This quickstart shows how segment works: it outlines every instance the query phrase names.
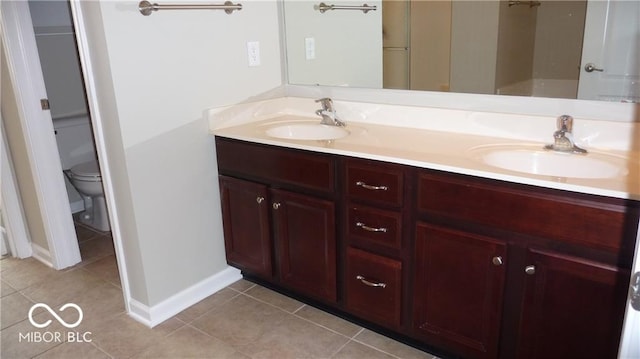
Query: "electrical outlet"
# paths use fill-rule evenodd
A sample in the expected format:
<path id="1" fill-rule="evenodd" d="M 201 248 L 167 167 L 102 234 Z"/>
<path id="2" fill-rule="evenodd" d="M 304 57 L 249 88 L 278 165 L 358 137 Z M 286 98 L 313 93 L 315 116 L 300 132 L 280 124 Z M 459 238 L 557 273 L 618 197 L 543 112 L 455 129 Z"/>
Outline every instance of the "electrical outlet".
<path id="1" fill-rule="evenodd" d="M 315 59 L 316 55 L 315 54 L 315 39 L 312 37 L 308 37 L 306 38 L 305 39 L 305 52 L 306 58 L 307 60 L 311 60 Z"/>
<path id="2" fill-rule="evenodd" d="M 248 64 L 250 67 L 259 66 L 260 64 L 260 51 L 259 42 L 257 41 L 249 41 L 251 42 L 247 42 L 247 46 Z"/>

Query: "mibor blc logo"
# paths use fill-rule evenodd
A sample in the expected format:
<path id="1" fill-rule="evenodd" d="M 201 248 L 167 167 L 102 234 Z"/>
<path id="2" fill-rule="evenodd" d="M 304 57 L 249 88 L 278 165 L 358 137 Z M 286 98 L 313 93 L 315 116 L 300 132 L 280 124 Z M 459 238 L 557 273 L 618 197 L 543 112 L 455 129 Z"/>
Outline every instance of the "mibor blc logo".
<path id="1" fill-rule="evenodd" d="M 81 322 L 83 318 L 83 312 L 81 308 L 77 305 L 73 303 L 67 303 L 59 309 L 61 312 L 68 308 L 74 308 L 78 313 L 78 318 L 76 322 L 70 324 L 65 322 L 57 313 L 53 311 L 51 307 L 46 304 L 42 303 L 37 303 L 30 308 L 28 315 L 29 320 L 32 325 L 38 328 L 44 328 L 50 325 L 52 321 L 51 318 L 43 323 L 38 323 L 34 320 L 33 316 L 33 312 L 38 308 L 43 308 L 47 310 L 58 322 L 67 328 L 71 329 L 77 327 Z"/>
<path id="2" fill-rule="evenodd" d="M 82 332 L 84 333 L 69 331 L 64 332 L 56 331 L 33 331 L 25 333 L 19 333 L 19 343 L 24 341 L 32 343 L 44 342 L 48 343 L 53 342 L 74 342 L 78 343 L 83 342 L 91 342 L 91 332 Z M 34 311 L 39 308 L 43 308 L 57 321 L 63 326 L 68 329 L 72 329 L 78 327 L 81 323 L 83 319 L 83 311 L 76 303 L 67 303 L 59 308 L 59 313 L 71 308 L 77 312 L 78 318 L 74 323 L 68 323 L 48 305 L 44 303 L 35 303 L 30 309 L 28 313 L 29 322 L 35 327 L 39 329 L 45 328 L 52 324 L 53 320 L 49 319 L 40 322 L 34 318 Z"/>

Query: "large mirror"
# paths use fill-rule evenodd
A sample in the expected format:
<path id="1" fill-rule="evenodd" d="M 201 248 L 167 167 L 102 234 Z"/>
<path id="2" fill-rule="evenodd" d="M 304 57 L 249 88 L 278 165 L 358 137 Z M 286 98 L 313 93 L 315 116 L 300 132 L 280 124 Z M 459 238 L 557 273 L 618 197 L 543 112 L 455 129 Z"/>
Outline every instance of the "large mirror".
<path id="1" fill-rule="evenodd" d="M 294 84 L 399 89 L 598 100 L 624 102 L 640 102 L 640 0 L 551 0 L 533 1 L 501 0 L 325 0 L 314 2 L 307 0 L 284 0 L 286 44 L 289 83 Z"/>

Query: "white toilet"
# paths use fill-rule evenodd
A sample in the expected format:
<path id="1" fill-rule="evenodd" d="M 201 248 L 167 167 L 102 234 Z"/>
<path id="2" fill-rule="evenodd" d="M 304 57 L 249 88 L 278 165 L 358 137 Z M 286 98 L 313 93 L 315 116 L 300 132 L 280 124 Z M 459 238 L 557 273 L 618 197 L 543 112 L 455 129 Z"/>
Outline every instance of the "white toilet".
<path id="1" fill-rule="evenodd" d="M 103 191 L 102 180 L 93 142 L 89 118 L 85 115 L 57 119 L 53 121 L 59 153 L 66 180 L 67 187 L 72 213 L 78 213 L 78 219 L 85 224 L 100 231 L 110 231 L 109 219 Z"/>

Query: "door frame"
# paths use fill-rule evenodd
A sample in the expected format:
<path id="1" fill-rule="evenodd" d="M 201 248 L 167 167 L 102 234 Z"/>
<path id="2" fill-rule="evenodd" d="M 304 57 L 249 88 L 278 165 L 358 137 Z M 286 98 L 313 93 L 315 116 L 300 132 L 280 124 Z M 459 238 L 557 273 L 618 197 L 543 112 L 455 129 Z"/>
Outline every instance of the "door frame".
<path id="1" fill-rule="evenodd" d="M 79 263 L 81 259 L 79 248 L 69 205 L 60 161 L 57 150 L 54 131 L 50 111 L 41 109 L 40 100 L 47 98 L 33 27 L 27 2 L 17 1 L 6 1 L 1 3 L 2 37 L 9 74 L 12 83 L 18 109 L 20 124 L 27 150 L 27 154 L 35 188 L 35 193 L 43 223 L 48 248 L 43 248 L 31 242 L 34 257 L 55 269 L 62 269 Z"/>
<path id="2" fill-rule="evenodd" d="M 1 220 L 7 235 L 8 241 L 9 252 L 12 257 L 23 258 L 31 257 L 33 252 L 30 242 L 29 233 L 27 228 L 23 209 L 18 193 L 17 182 L 15 177 L 13 164 L 10 155 L 1 113 L 0 116 L 0 156 L 0 182 L 1 186 L 0 193 L 0 198 Z"/>

